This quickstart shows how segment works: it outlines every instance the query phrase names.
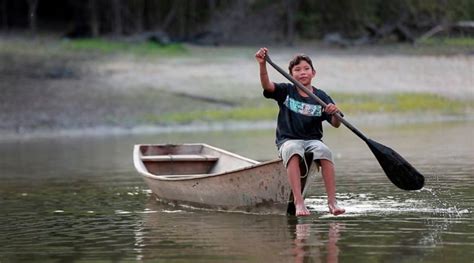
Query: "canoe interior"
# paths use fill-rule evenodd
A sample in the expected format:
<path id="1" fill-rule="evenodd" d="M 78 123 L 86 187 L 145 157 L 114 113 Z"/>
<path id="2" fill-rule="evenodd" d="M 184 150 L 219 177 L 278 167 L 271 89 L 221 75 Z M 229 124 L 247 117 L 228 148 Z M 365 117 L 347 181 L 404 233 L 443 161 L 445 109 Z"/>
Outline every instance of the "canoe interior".
<path id="1" fill-rule="evenodd" d="M 207 145 L 199 144 L 189 144 L 185 145 L 140 145 L 141 159 L 147 170 L 151 173 L 157 175 L 180 175 L 203 174 L 211 174 L 222 173 L 231 170 L 247 167 L 256 164 L 257 162 Z"/>

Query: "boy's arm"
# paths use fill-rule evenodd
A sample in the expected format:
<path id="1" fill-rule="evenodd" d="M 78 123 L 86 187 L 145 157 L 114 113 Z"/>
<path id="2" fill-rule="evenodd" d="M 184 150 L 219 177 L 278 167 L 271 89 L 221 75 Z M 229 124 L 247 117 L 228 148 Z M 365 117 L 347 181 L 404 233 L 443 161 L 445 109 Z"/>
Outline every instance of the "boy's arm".
<path id="1" fill-rule="evenodd" d="M 336 128 L 340 127 L 341 123 L 339 119 L 336 117 L 334 116 L 336 115 L 332 115 L 331 120 L 331 125 Z"/>
<path id="2" fill-rule="evenodd" d="M 341 123 L 338 117 L 335 116 L 335 114 L 340 112 L 340 111 L 336 105 L 332 103 L 329 103 L 324 110 L 327 113 L 331 115 L 331 120 L 330 122 L 333 127 L 338 128 L 341 124 Z"/>
<path id="3" fill-rule="evenodd" d="M 262 63 L 264 64 L 260 64 L 260 79 L 262 87 L 262 88 L 268 92 L 274 92 L 275 88 L 275 87 L 274 83 L 270 81 L 267 71 L 266 64 L 266 62 Z"/>
<path id="4" fill-rule="evenodd" d="M 259 65 L 260 79 L 261 85 L 264 90 L 268 92 L 273 92 L 275 91 L 275 87 L 274 83 L 270 81 L 267 70 L 265 58 L 266 54 L 269 50 L 266 48 L 260 48 L 255 55 L 255 57 Z"/>

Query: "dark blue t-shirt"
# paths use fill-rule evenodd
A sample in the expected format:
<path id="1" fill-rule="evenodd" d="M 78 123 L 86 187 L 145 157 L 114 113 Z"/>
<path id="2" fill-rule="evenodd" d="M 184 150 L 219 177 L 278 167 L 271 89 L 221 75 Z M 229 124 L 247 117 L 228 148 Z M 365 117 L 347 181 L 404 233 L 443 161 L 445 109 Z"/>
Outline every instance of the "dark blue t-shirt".
<path id="1" fill-rule="evenodd" d="M 267 98 L 275 99 L 279 107 L 279 112 L 277 120 L 276 139 L 276 143 L 279 147 L 284 142 L 289 139 L 312 140 L 321 140 L 323 135 L 322 122 L 325 120 L 329 122 L 331 121 L 331 115 L 325 113 L 322 106 L 309 97 L 304 97 L 299 94 L 296 87 L 292 84 L 286 83 L 275 83 L 275 92 L 269 92 L 264 90 L 263 95 Z M 313 87 L 313 93 L 326 103 L 334 103 L 331 97 L 321 90 Z"/>

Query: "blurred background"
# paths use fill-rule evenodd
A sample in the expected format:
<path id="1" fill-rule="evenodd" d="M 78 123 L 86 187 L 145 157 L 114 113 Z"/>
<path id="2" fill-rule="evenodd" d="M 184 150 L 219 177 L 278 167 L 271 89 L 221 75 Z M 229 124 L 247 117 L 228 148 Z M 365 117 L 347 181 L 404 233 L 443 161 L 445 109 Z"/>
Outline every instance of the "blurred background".
<path id="1" fill-rule="evenodd" d="M 277 111 L 272 103 L 262 99 L 253 55 L 260 46 L 268 46 L 276 62 L 285 68 L 290 58 L 296 53 L 306 53 L 314 57 L 318 73 L 315 84 L 330 93 L 345 111 L 356 116 L 380 116 L 417 113 L 420 118 L 468 118 L 473 106 L 474 0 L 412 0 L 392 1 L 370 0 L 307 1 L 225 0 L 90 0 L 86 1 L 42 0 L 0 0 L 0 132 L 14 136 L 42 131 L 81 130 L 100 127 L 126 129 L 141 126 L 164 127 L 227 121 L 272 121 Z M 272 74 L 273 81 L 286 81 L 277 74 Z"/>

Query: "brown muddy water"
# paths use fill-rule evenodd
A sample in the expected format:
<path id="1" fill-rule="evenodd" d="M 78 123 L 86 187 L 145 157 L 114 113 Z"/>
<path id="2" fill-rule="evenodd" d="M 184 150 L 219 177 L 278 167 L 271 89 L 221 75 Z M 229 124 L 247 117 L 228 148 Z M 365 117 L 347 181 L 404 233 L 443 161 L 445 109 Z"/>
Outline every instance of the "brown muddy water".
<path id="1" fill-rule="evenodd" d="M 325 142 L 331 147 L 336 158 L 338 201 L 347 211 L 345 215 L 335 217 L 328 214 L 322 180 L 318 177 L 306 202 L 313 215 L 303 218 L 282 216 L 256 215 L 197 210 L 184 207 L 173 207 L 157 203 L 142 180 L 135 171 L 132 162 L 132 146 L 138 143 L 169 143 L 204 142 L 258 160 L 273 159 L 276 155 L 273 129 L 213 131 L 110 136 L 82 136 L 0 141 L 0 262 L 82 262 L 88 261 L 222 262 L 474 262 L 474 157 L 473 122 L 447 122 L 440 123 L 363 127 L 362 131 L 371 138 L 395 149 L 426 176 L 426 187 L 419 191 L 409 192 L 398 189 L 390 183 L 365 144 L 345 128 L 336 129 L 326 128 Z"/>

